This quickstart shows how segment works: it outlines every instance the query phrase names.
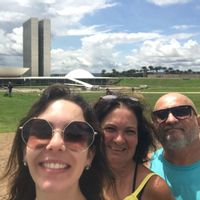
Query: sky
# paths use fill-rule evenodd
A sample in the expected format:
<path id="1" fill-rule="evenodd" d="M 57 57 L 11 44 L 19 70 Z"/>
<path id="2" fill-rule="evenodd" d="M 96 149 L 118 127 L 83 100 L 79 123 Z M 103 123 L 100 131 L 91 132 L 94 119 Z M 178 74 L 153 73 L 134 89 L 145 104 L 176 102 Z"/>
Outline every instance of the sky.
<path id="1" fill-rule="evenodd" d="M 140 69 L 144 66 L 160 66 L 174 69 L 200 71 L 200 0 L 9 0 L 3 1 L 0 1 L 0 66 L 10 66 L 23 67 L 23 44 L 22 46 L 23 31 L 22 26 L 25 21 L 32 17 L 36 17 L 39 19 L 49 18 L 51 21 L 51 73 L 67 73 L 74 69 L 84 69 L 93 73 L 97 73 L 103 70 L 110 72 L 114 69 L 118 71 L 122 71 L 132 69 Z"/>

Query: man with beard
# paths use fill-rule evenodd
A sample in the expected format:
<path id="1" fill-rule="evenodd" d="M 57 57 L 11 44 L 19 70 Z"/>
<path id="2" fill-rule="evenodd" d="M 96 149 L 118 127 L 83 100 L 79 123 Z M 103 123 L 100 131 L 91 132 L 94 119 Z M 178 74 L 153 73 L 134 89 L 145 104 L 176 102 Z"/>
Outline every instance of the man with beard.
<path id="1" fill-rule="evenodd" d="M 158 149 L 153 155 L 152 157 L 150 166 L 151 170 L 157 173 L 166 180 L 171 189 L 174 196 L 177 200 L 200 200 L 200 139 L 199 135 L 200 127 L 200 117 L 197 113 L 197 110 L 193 102 L 186 96 L 182 94 L 178 93 L 169 93 L 160 97 L 157 101 L 155 105 L 154 109 L 152 113 L 152 118 L 155 128 L 156 136 L 158 140 L 161 144 L 163 148 Z"/>

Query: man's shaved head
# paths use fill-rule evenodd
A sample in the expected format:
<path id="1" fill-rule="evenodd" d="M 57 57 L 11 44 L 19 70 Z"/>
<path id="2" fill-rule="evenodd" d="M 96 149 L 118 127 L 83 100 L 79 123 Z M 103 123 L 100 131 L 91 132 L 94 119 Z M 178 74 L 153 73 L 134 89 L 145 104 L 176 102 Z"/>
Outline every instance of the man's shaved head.
<path id="1" fill-rule="evenodd" d="M 168 93 L 160 97 L 156 102 L 154 108 L 154 110 L 156 110 L 168 108 L 182 105 L 189 105 L 193 107 L 197 114 L 197 110 L 194 104 L 190 98 L 180 93 L 176 92 L 171 92 L 169 93 Z"/>

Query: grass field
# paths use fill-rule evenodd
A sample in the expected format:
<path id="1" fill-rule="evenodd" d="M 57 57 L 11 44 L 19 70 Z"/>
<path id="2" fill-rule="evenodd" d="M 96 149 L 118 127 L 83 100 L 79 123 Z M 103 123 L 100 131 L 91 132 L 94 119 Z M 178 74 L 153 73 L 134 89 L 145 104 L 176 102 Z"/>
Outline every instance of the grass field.
<path id="1" fill-rule="evenodd" d="M 179 78 L 181 79 L 173 78 L 169 79 L 163 78 L 124 78 L 117 84 L 121 86 L 137 87 L 140 85 L 148 85 L 148 87 L 147 91 L 152 92 L 166 92 L 171 91 L 171 92 L 175 91 L 184 92 L 200 92 L 200 79 L 185 79 Z"/>
<path id="2" fill-rule="evenodd" d="M 141 85 L 148 85 L 148 88 L 143 90 L 139 91 L 144 97 L 146 103 L 147 103 L 151 106 L 153 106 L 155 102 L 162 94 L 162 93 L 176 91 L 180 92 L 185 93 L 193 100 L 197 107 L 198 111 L 200 111 L 200 79 L 159 79 L 137 78 L 133 79 L 123 79 L 118 83 L 118 87 L 137 87 Z M 11 132 L 15 131 L 16 128 L 19 121 L 26 113 L 30 107 L 36 100 L 39 96 L 38 97 L 39 93 L 35 92 L 28 93 L 20 92 L 15 92 L 15 89 L 11 98 L 4 95 L 4 91 L 0 92 L 0 133 Z M 105 94 L 104 90 L 100 91 L 86 92 L 80 92 L 90 103 L 94 103 L 100 96 Z M 127 90 L 123 89 L 120 89 L 120 92 L 126 92 L 130 95 L 132 95 L 131 89 Z"/>

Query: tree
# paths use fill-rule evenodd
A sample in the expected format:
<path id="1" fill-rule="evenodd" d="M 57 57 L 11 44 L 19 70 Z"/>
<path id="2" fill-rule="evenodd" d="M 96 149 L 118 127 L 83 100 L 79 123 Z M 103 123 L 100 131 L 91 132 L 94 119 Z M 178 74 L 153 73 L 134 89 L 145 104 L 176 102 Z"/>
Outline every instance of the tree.
<path id="1" fill-rule="evenodd" d="M 147 70 L 148 70 L 146 66 L 144 66 L 142 67 L 143 73 L 143 77 L 147 77 Z"/>
<path id="2" fill-rule="evenodd" d="M 104 68 L 101 72 L 101 76 L 105 76 L 106 72 L 106 70 Z"/>
<path id="3" fill-rule="evenodd" d="M 118 70 L 112 69 L 112 73 L 114 77 L 117 76 L 118 72 L 116 71 Z"/>
<path id="4" fill-rule="evenodd" d="M 148 66 L 150 72 L 153 72 L 154 68 L 154 67 L 150 65 L 151 66 Z"/>

